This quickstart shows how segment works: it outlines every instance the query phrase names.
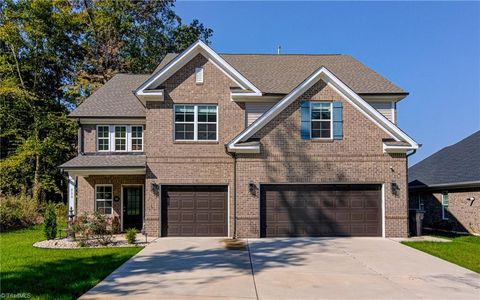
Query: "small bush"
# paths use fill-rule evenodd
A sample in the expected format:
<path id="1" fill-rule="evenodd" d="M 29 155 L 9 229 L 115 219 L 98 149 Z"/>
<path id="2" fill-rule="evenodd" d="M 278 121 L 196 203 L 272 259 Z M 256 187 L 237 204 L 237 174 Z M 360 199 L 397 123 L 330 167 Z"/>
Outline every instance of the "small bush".
<path id="1" fill-rule="evenodd" d="M 5 197 L 0 197 L 0 231 L 4 232 L 9 230 L 27 228 L 34 225 L 41 223 L 41 218 L 38 209 L 37 202 L 31 198 L 26 196 L 7 196 Z"/>
<path id="2" fill-rule="evenodd" d="M 55 206 L 58 223 L 64 224 L 67 223 L 68 219 L 68 207 L 65 203 L 61 202 L 62 203 L 57 203 Z"/>
<path id="3" fill-rule="evenodd" d="M 131 228 L 126 231 L 126 238 L 128 243 L 130 244 L 134 244 L 136 241 L 137 229 L 133 228 Z"/>
<path id="4" fill-rule="evenodd" d="M 113 241 L 113 233 L 112 229 L 111 220 L 101 213 L 96 212 L 90 215 L 85 213 L 77 217 L 72 226 L 73 232 L 77 241 L 80 246 L 87 246 L 90 239 L 91 238 L 99 244 L 105 246 L 109 244 Z"/>
<path id="5" fill-rule="evenodd" d="M 116 215 L 112 220 L 112 230 L 113 234 L 117 234 L 120 233 L 120 222 L 118 217 Z"/>
<path id="6" fill-rule="evenodd" d="M 57 218 L 54 204 L 49 202 L 45 211 L 44 218 L 44 231 L 45 237 L 47 240 L 51 240 L 56 238 L 57 232 Z"/>

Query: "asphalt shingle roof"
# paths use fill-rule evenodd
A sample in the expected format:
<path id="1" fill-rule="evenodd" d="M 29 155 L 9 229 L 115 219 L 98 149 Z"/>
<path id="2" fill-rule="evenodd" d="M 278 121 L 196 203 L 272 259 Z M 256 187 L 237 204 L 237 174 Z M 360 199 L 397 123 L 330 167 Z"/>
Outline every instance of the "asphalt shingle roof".
<path id="1" fill-rule="evenodd" d="M 333 55 L 313 55 L 291 54 L 286 55 L 252 54 L 219 54 L 224 59 L 258 88 L 264 93 L 281 94 L 287 94 L 314 72 L 322 66 L 328 69 L 358 94 L 383 93 L 406 93 L 405 91 L 355 59 L 349 55 L 331 54 Z M 169 53 L 156 68 L 156 73 L 178 55 Z"/>
<path id="2" fill-rule="evenodd" d="M 437 185 L 446 184 L 480 181 L 480 130 L 453 145 L 444 148 L 409 168 L 408 172 L 409 180 L 409 186 Z"/>
<path id="3" fill-rule="evenodd" d="M 404 93 L 406 92 L 374 71 L 348 55 L 278 55 L 256 54 L 220 54 L 223 58 L 265 94 L 287 94 L 320 67 L 324 66 L 332 72 L 341 80 L 356 92 L 360 94 L 393 93 Z M 135 75 L 131 74 L 117 74 L 88 98 L 68 116 L 76 118 L 89 117 L 110 117 L 114 118 L 123 117 L 145 117 L 145 108 L 132 92 L 140 87 L 152 74 Z M 154 71 L 157 72 L 175 58 L 177 54 L 168 53 Z"/>
<path id="4" fill-rule="evenodd" d="M 62 166 L 59 167 L 65 169 L 74 168 L 117 168 L 122 167 L 126 168 L 139 167 L 146 167 L 146 155 L 80 155 L 60 165 Z"/>
<path id="5" fill-rule="evenodd" d="M 145 108 L 132 92 L 151 76 L 149 75 L 117 74 L 104 85 L 95 92 L 73 111 L 68 115 L 72 117 L 145 117 Z"/>

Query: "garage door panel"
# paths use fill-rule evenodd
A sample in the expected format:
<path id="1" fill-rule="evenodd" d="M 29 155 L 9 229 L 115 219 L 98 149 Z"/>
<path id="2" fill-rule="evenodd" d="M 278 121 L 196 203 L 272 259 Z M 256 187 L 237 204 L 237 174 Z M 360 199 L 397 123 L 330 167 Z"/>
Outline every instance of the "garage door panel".
<path id="1" fill-rule="evenodd" d="M 278 236 L 381 236 L 381 190 L 380 185 L 266 185 L 261 187 L 261 236 L 273 237 Z"/>
<path id="2" fill-rule="evenodd" d="M 162 236 L 227 236 L 228 221 L 227 223 L 228 210 L 227 205 L 228 201 L 227 196 L 227 186 L 162 186 Z"/>

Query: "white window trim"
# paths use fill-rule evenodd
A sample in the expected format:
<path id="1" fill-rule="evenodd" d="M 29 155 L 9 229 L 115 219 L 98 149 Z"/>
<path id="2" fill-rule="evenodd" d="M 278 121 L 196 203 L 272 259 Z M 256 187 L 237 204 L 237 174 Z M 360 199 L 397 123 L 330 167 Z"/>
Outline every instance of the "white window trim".
<path id="1" fill-rule="evenodd" d="M 95 132 L 96 138 L 96 151 L 99 152 L 110 152 L 111 147 L 110 136 L 110 126 L 108 125 L 96 125 L 96 134 Z M 104 150 L 99 150 L 99 127 L 107 127 L 109 133 L 107 138 L 108 144 L 108 148 L 110 149 Z M 101 138 L 104 139 L 106 139 L 105 138 Z"/>
<path id="2" fill-rule="evenodd" d="M 129 128 L 128 132 L 129 134 L 129 142 L 130 140 L 129 147 L 129 151 L 134 152 L 143 152 L 144 150 L 144 130 L 143 125 L 130 125 Z M 141 127 L 142 131 L 141 130 L 142 135 L 141 138 L 136 137 L 135 139 L 141 139 L 141 150 L 133 150 L 132 148 L 133 142 L 132 140 L 133 138 L 131 134 L 132 132 L 132 127 Z"/>
<path id="3" fill-rule="evenodd" d="M 450 205 L 444 205 L 444 195 L 447 195 L 448 198 L 448 192 L 442 192 L 441 197 L 442 213 L 442 220 L 448 220 L 450 219 L 446 216 L 446 212 L 445 207 L 447 207 L 447 212 L 448 210 L 448 206 Z"/>
<path id="4" fill-rule="evenodd" d="M 195 70 L 195 78 L 196 84 L 203 84 L 204 82 L 204 71 L 203 67 L 196 67 Z"/>
<path id="5" fill-rule="evenodd" d="M 144 152 L 144 124 L 127 125 L 121 124 L 117 124 L 115 125 L 96 125 L 96 151 L 99 152 Z M 125 150 L 116 150 L 115 147 L 115 139 L 116 141 L 115 132 L 116 127 L 126 127 L 126 146 Z M 103 126 L 108 127 L 109 131 L 108 143 L 109 149 L 107 150 L 99 150 L 98 128 Z M 132 142 L 131 127 L 142 127 L 142 138 L 141 136 L 142 145 L 141 143 L 142 150 L 132 150 Z"/>
<path id="6" fill-rule="evenodd" d="M 127 152 L 129 148 L 129 144 L 128 131 L 129 126 L 125 125 L 114 125 L 113 136 L 113 146 L 115 147 L 111 148 L 116 152 Z M 115 129 L 120 127 L 124 127 L 125 129 L 125 138 L 117 138 L 115 135 Z M 117 150 L 115 146 L 116 140 L 118 140 L 116 139 L 121 140 L 125 139 L 125 150 Z"/>
<path id="7" fill-rule="evenodd" d="M 218 138 L 219 132 L 218 133 L 219 119 L 219 108 L 217 104 L 175 104 L 173 107 L 173 140 L 177 142 L 189 142 L 193 141 L 198 142 L 218 142 Z M 198 137 L 198 106 L 216 106 L 216 136 L 215 140 L 199 140 Z M 194 138 L 189 140 L 183 139 L 178 140 L 175 138 L 176 124 L 192 124 L 192 122 L 175 122 L 175 112 L 177 106 L 194 106 L 194 122 L 193 120 L 194 128 Z M 212 124 L 214 123 L 208 122 L 199 122 L 202 124 Z"/>
<path id="8" fill-rule="evenodd" d="M 333 102 L 319 101 L 311 101 L 310 106 L 310 139 L 313 140 L 333 140 Z M 312 111 L 313 103 L 329 103 L 330 105 L 330 137 L 326 138 L 319 137 L 317 138 L 313 138 L 312 135 L 312 123 L 313 121 L 311 117 L 312 115 Z M 322 121 L 321 119 L 319 120 L 315 120 L 318 122 Z M 325 121 L 327 120 L 322 120 Z"/>
<path id="9" fill-rule="evenodd" d="M 95 201 L 94 208 L 95 208 L 95 212 L 97 212 L 97 187 L 111 187 L 112 191 L 111 195 L 112 197 L 111 202 L 112 200 L 112 210 L 111 214 L 103 214 L 109 216 L 115 215 L 114 214 L 114 210 L 113 205 L 114 201 L 113 188 L 113 184 L 97 184 L 96 183 L 94 192 L 95 194 L 95 198 L 94 196 Z M 105 201 L 105 199 L 102 199 L 102 201 Z"/>

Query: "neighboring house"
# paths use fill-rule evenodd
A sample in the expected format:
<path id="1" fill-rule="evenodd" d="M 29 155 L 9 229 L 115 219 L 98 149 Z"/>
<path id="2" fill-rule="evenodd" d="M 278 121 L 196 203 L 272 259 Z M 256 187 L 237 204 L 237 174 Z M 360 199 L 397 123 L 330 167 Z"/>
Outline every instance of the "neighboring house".
<path id="1" fill-rule="evenodd" d="M 150 236 L 229 236 L 252 237 L 301 236 L 373 236 L 404 237 L 408 234 L 407 153 L 418 148 L 418 144 L 396 126 L 396 103 L 407 96 L 406 92 L 348 55 L 266 55 L 218 54 L 199 40 L 180 54 L 168 54 L 152 74 L 142 75 L 118 74 L 69 114 L 79 122 L 79 155 L 60 167 L 70 175 L 69 206 L 74 208 L 77 215 L 95 210 L 119 218 L 122 228 L 143 227 Z"/>
<path id="2" fill-rule="evenodd" d="M 409 204 L 410 210 L 425 210 L 422 227 L 480 234 L 480 130 L 473 134 L 453 145 L 446 147 L 411 167 L 408 172 L 409 184 Z"/>

